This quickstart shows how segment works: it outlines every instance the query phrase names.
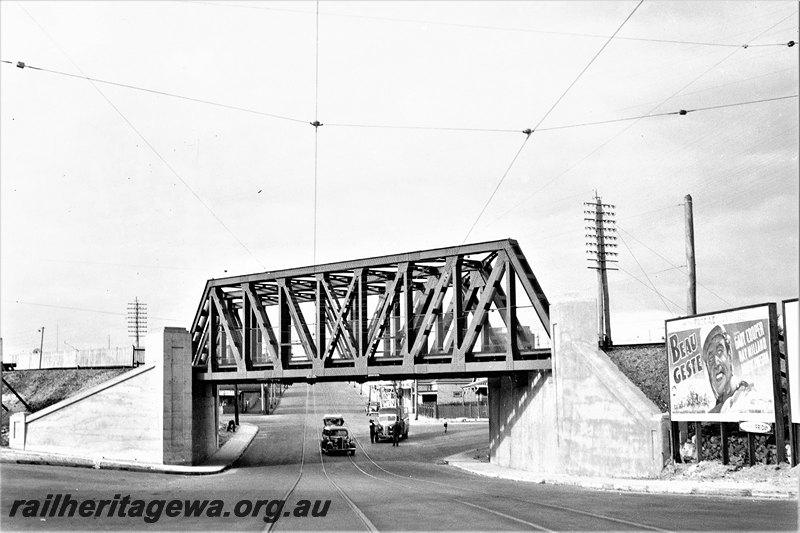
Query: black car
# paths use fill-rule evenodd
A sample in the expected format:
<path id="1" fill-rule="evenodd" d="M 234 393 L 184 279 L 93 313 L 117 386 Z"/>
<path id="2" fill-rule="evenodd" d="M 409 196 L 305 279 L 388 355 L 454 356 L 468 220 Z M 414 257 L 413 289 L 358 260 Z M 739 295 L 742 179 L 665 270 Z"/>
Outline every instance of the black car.
<path id="1" fill-rule="evenodd" d="M 322 437 L 320 443 L 320 449 L 322 453 L 333 453 L 338 452 L 345 453 L 349 453 L 351 456 L 355 454 L 356 447 L 355 443 L 346 427 L 338 426 L 326 426 L 322 432 Z"/>

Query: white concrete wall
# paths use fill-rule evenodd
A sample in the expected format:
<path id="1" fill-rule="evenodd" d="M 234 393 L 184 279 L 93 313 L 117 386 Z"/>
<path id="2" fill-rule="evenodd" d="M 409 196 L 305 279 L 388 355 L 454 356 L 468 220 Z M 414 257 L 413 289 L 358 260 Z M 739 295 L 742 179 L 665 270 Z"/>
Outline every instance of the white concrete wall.
<path id="1" fill-rule="evenodd" d="M 191 345 L 189 332 L 182 328 L 164 328 L 163 332 L 154 332 L 146 338 L 148 358 L 152 363 L 133 370 L 35 413 L 13 415 L 10 426 L 10 447 L 20 449 L 84 457 L 135 461 L 160 464 L 190 464 L 202 460 L 216 449 L 217 441 L 214 385 L 193 384 L 191 365 Z M 198 429 L 192 428 L 196 421 Z"/>
<path id="2" fill-rule="evenodd" d="M 162 348 L 164 359 L 163 386 L 161 390 L 163 397 L 163 433 L 164 451 L 163 460 L 164 464 L 175 464 L 192 465 L 192 381 L 191 356 L 191 338 L 184 328 L 164 328 Z"/>
<path id="3" fill-rule="evenodd" d="M 162 424 L 162 411 L 160 397 L 160 374 L 153 364 L 133 370 L 72 397 L 32 414 L 18 413 L 13 416 L 10 430 L 14 427 L 14 434 L 10 436 L 10 447 L 27 450 L 85 457 L 160 463 L 163 455 L 163 446 L 160 429 Z"/>
<path id="4" fill-rule="evenodd" d="M 624 477 L 656 477 L 669 457 L 668 416 L 660 411 L 616 366 L 597 346 L 595 301 L 559 304 L 552 307 L 554 366 L 552 372 L 530 373 L 528 379 L 492 378 L 489 383 L 491 417 L 490 430 L 490 453 L 492 461 L 504 466 L 546 473 L 564 473 L 578 475 Z"/>

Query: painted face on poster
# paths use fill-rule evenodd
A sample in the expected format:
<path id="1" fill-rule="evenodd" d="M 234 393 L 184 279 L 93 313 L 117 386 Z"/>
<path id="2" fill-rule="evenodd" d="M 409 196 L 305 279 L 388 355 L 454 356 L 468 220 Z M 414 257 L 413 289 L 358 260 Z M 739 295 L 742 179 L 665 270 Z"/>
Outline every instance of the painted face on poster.
<path id="1" fill-rule="evenodd" d="M 669 368 L 671 411 L 673 420 L 726 421 L 755 421 L 768 422 L 774 419 L 774 400 L 772 392 L 772 365 L 768 308 L 762 306 L 676 320 L 667 323 L 667 345 Z"/>

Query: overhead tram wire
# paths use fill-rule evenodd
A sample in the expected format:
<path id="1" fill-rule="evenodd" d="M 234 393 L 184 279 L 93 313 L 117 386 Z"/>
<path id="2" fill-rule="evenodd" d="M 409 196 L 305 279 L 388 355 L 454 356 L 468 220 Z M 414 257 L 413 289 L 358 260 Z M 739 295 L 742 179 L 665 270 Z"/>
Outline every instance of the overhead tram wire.
<path id="1" fill-rule="evenodd" d="M 666 303 L 662 295 L 656 288 L 654 284 L 647 274 L 647 273 L 638 260 L 635 255 L 627 244 L 627 242 L 623 239 L 621 235 L 618 235 L 619 240 L 624 244 L 626 248 L 633 258 L 639 268 L 642 272 L 645 277 L 652 287 L 653 291 L 658 295 L 662 302 L 670 313 L 672 312 Z"/>
<path id="2" fill-rule="evenodd" d="M 418 19 L 410 19 L 390 17 L 323 12 L 323 16 L 383 21 L 458 28 L 538 34 L 571 37 L 600 38 L 608 39 L 609 35 L 575 32 L 564 32 L 526 28 L 443 22 Z M 697 41 L 690 41 L 641 37 L 615 37 L 618 40 L 699 46 L 746 48 L 772 46 L 793 46 L 797 43 L 793 41 L 779 43 L 752 44 L 742 43 L 728 43 Z M 188 3 L 218 7 L 265 10 L 309 15 L 311 12 L 306 10 L 240 5 L 229 2 L 222 3 L 206 2 L 193 0 Z"/>
<path id="3" fill-rule="evenodd" d="M 312 264 L 316 265 L 317 218 L 317 199 L 318 177 L 318 130 L 321 124 L 318 119 L 319 71 L 319 1 L 317 0 L 316 5 L 315 32 L 315 107 L 314 122 L 310 124 L 314 125 L 314 193 L 313 216 L 313 241 Z"/>
<path id="4" fill-rule="evenodd" d="M 110 99 L 101 91 L 94 81 L 89 80 L 90 84 L 115 111 L 162 162 L 170 171 L 200 203 L 250 256 L 263 268 L 267 268 L 253 253 L 244 243 L 224 222 L 217 214 L 199 195 L 167 161 Z M 29 12 L 24 7 L 20 6 L 26 14 L 39 28 L 46 36 L 86 79 L 85 73 L 77 64 L 49 34 Z M 21 68 L 27 67 L 26 65 L 18 63 L 17 66 Z"/>
<path id="5" fill-rule="evenodd" d="M 643 3 L 643 0 L 640 0 L 630 13 L 587 64 L 573 81 L 559 97 L 537 123 L 535 127 L 531 129 L 527 129 L 522 132 L 526 134 L 525 140 L 491 194 L 479 213 L 463 240 L 461 244 L 464 244 L 476 226 L 502 184 L 516 160 L 532 134 L 544 121 L 555 108 L 558 104 L 583 75 L 612 40 Z"/>
<path id="6" fill-rule="evenodd" d="M 617 228 L 619 231 L 627 234 L 634 240 L 662 259 L 674 269 L 678 269 L 683 274 L 688 277 L 688 272 L 681 267 L 673 264 L 670 260 L 659 253 L 637 238 L 632 234 L 617 224 Z M 707 291 L 729 306 L 733 306 L 733 304 L 710 289 L 702 284 L 698 283 L 699 286 Z M 678 206 L 683 207 L 684 204 L 677 204 Z"/>
<path id="7" fill-rule="evenodd" d="M 100 83 L 169 97 L 210 105 L 282 120 L 305 124 L 309 121 L 292 117 L 275 114 L 223 103 L 166 92 L 113 81 L 105 80 L 84 75 L 79 75 L 47 68 L 32 65 L 17 61 L 16 65 L 20 68 L 27 68 L 40 71 L 84 80 L 96 83 Z M 0 62 L 15 65 L 14 61 L 2 60 Z"/>
<path id="8" fill-rule="evenodd" d="M 735 50 L 713 65 L 668 97 L 652 108 L 649 113 L 638 117 L 632 117 L 623 120 L 634 120 L 634 122 L 615 134 L 609 139 L 593 150 L 579 161 L 554 177 L 497 218 L 501 218 L 518 207 L 585 161 L 601 150 L 615 139 L 627 131 L 635 125 L 642 119 L 675 114 L 674 112 L 662 114 L 651 114 L 656 110 L 673 98 L 695 83 L 709 72 L 733 56 L 739 50 Z M 776 22 L 768 28 L 764 30 L 750 40 L 751 41 L 758 39 L 794 15 L 794 12 Z M 742 105 L 762 102 L 760 101 L 752 101 L 748 102 L 741 102 L 737 104 L 727 104 L 727 106 Z M 688 113 L 688 109 L 678 113 L 678 115 L 684 115 Z M 781 97 L 778 99 L 797 97 L 797 94 L 791 96 Z M 698 108 L 691 111 L 693 112 L 707 110 Z M 600 123 L 585 123 L 584 125 L 594 125 Z M 795 42 L 791 41 L 788 46 L 793 46 Z M 619 120 L 607 121 L 607 123 L 621 121 Z M 564 127 L 560 127 L 555 129 L 564 129 Z M 581 125 L 573 125 L 576 127 Z"/>
<path id="9" fill-rule="evenodd" d="M 682 313 L 685 314 L 686 312 L 684 308 L 679 304 L 670 299 L 665 296 L 661 295 L 658 291 L 651 286 L 644 282 L 639 278 L 634 275 L 623 268 L 618 266 L 617 268 L 622 272 L 626 274 L 633 280 L 638 282 L 648 289 L 656 293 L 662 301 L 663 304 L 664 300 L 671 303 Z M 673 313 L 673 311 L 667 307 L 668 313 Z"/>
<path id="10" fill-rule="evenodd" d="M 13 300 L 14 304 L 50 308 L 86 312 L 101 314 L 123 316 L 127 316 L 127 313 L 101 310 L 71 306 L 67 306 L 48 304 L 21 301 L 19 300 Z M 168 318 L 151 316 L 150 319 L 154 320 L 176 322 L 181 322 L 183 319 Z M 3 300 L 7 302 L 12 300 Z"/>
<path id="11" fill-rule="evenodd" d="M 31 69 L 93 82 L 111 85 L 215 106 L 294 122 L 319 126 L 324 124 L 266 112 L 156 90 L 94 78 L 89 76 L 73 74 L 36 66 L 20 61 L 0 60 L 0 63 L 8 64 L 23 69 Z M 729 103 L 712 106 L 658 113 L 652 113 L 628 117 L 624 117 L 599 121 L 560 125 L 530 130 L 531 133 L 550 131 L 609 124 L 637 120 L 675 115 L 684 115 L 688 113 L 767 102 L 798 97 L 798 94 L 763 99 Z M 435 126 L 407 125 L 341 123 L 324 123 L 327 127 L 390 129 L 402 130 L 437 131 L 496 133 L 526 133 L 529 131 L 509 128 L 482 128 Z M 660 103 L 656 108 L 675 96 L 677 93 Z M 691 83 L 683 87 L 688 87 Z"/>

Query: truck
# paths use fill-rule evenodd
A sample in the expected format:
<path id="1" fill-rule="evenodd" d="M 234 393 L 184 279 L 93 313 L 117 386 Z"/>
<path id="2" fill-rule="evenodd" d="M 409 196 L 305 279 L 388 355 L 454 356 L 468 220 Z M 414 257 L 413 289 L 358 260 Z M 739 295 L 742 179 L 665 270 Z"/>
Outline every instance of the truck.
<path id="1" fill-rule="evenodd" d="M 379 413 L 376 425 L 376 441 L 392 439 L 392 427 L 399 418 L 401 426 L 400 429 L 400 437 L 407 440 L 410 427 L 410 417 L 407 409 L 398 408 L 382 408 Z"/>

